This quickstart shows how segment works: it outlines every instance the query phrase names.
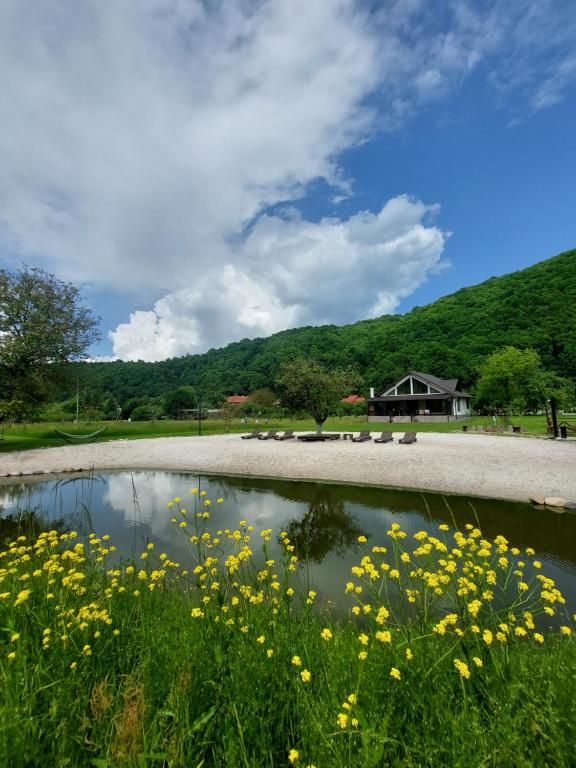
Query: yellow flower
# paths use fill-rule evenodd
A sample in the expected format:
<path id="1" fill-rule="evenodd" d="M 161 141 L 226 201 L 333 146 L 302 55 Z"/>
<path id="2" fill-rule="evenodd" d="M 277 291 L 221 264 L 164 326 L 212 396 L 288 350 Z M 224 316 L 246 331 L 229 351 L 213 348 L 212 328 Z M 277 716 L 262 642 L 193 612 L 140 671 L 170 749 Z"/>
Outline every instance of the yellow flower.
<path id="1" fill-rule="evenodd" d="M 77 662 L 73 661 L 69 666 L 69 667 L 71 670 L 75 670 L 77 666 Z"/>
<path id="2" fill-rule="evenodd" d="M 92 653 L 90 645 L 85 645 L 82 650 L 82 655 L 90 656 Z"/>
<path id="3" fill-rule="evenodd" d="M 203 611 L 200 608 L 196 607 L 192 609 L 191 614 L 192 618 L 202 618 L 204 615 Z"/>
<path id="4" fill-rule="evenodd" d="M 10 642 L 16 642 L 20 637 L 20 633 L 13 633 L 10 638 Z"/>
<path id="5" fill-rule="evenodd" d="M 337 718 L 337 723 L 341 729 L 346 729 L 346 728 L 348 724 L 348 715 L 344 713 L 339 713 L 338 717 Z"/>
<path id="6" fill-rule="evenodd" d="M 572 633 L 572 631 L 570 627 L 566 626 L 561 626 L 560 629 L 561 634 L 568 636 Z"/>
<path id="7" fill-rule="evenodd" d="M 322 639 L 326 641 L 329 641 L 333 636 L 331 630 L 328 628 L 324 628 L 321 632 L 320 634 Z"/>
<path id="8" fill-rule="evenodd" d="M 375 634 L 375 638 L 379 641 L 383 643 L 391 643 L 392 639 L 392 635 L 391 635 L 390 631 L 377 631 Z"/>
<path id="9" fill-rule="evenodd" d="M 301 666 L 301 659 L 299 656 L 295 655 L 292 659 L 291 661 L 292 665 L 297 666 L 295 667 Z"/>
<path id="10" fill-rule="evenodd" d="M 520 637 L 526 637 L 527 635 L 527 631 L 524 627 L 519 626 L 514 629 L 515 636 Z"/>
<path id="11" fill-rule="evenodd" d="M 368 655 L 366 651 L 361 651 L 358 655 L 358 659 L 361 661 L 365 661 Z"/>
<path id="12" fill-rule="evenodd" d="M 390 671 L 390 675 L 393 679 L 400 680 L 401 678 L 401 674 L 398 668 L 394 667 L 392 667 Z"/>
<path id="13" fill-rule="evenodd" d="M 483 665 L 482 659 L 481 659 L 478 657 L 473 657 L 473 659 L 472 660 L 477 667 L 482 667 Z"/>
<path id="14" fill-rule="evenodd" d="M 470 678 L 471 673 L 467 664 L 458 659 L 454 659 L 454 665 L 459 673 L 461 677 L 466 679 Z"/>
<path id="15" fill-rule="evenodd" d="M 267 649 L 266 654 L 268 659 L 272 658 L 274 652 L 273 649 Z"/>
<path id="16" fill-rule="evenodd" d="M 7 656 L 8 660 L 12 661 L 15 660 L 16 656 L 16 652 L 13 651 L 7 654 L 9 655 Z"/>
<path id="17" fill-rule="evenodd" d="M 362 645 L 368 645 L 369 639 L 368 635 L 367 635 L 363 633 L 358 636 L 358 639 Z"/>
<path id="18" fill-rule="evenodd" d="M 291 749 L 288 756 L 289 762 L 293 764 L 298 760 L 299 756 L 299 752 L 295 749 Z"/>
<path id="19" fill-rule="evenodd" d="M 439 530 L 443 531 L 447 531 L 449 530 L 449 526 L 446 524 L 443 524 L 439 525 Z"/>
<path id="20" fill-rule="evenodd" d="M 542 634 L 538 633 L 534 633 L 534 638 L 537 642 L 541 644 L 544 643 L 544 637 Z"/>
<path id="21" fill-rule="evenodd" d="M 359 535 L 357 541 L 360 543 L 365 543 L 367 542 L 367 538 L 363 535 Z"/>
<path id="22" fill-rule="evenodd" d="M 308 669 L 303 669 L 300 674 L 301 678 L 304 683 L 310 682 L 311 678 L 311 674 Z"/>
<path id="23" fill-rule="evenodd" d="M 26 589 L 19 592 L 14 603 L 14 607 L 16 607 L 28 599 L 29 595 L 31 594 L 31 590 L 30 589 Z"/>
<path id="24" fill-rule="evenodd" d="M 262 635 L 258 637 L 257 640 L 258 643 L 262 644 L 264 643 L 266 639 L 264 635 Z"/>
<path id="25" fill-rule="evenodd" d="M 413 656 L 413 653 L 411 649 L 409 648 L 407 648 L 405 652 L 406 658 L 408 661 L 412 660 Z"/>
<path id="26" fill-rule="evenodd" d="M 493 640 L 493 635 L 491 631 L 487 629 L 485 629 L 482 634 L 483 639 L 484 641 L 487 645 L 491 645 L 491 644 Z"/>

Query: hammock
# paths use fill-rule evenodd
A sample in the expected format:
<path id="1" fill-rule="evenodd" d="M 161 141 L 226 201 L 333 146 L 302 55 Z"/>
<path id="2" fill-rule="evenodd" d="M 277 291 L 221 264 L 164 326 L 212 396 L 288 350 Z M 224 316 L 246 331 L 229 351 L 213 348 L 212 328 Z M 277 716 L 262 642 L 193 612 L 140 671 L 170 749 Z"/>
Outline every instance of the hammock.
<path id="1" fill-rule="evenodd" d="M 64 432 L 57 429 L 54 430 L 59 437 L 70 443 L 74 443 L 76 441 L 88 441 L 96 438 L 103 434 L 107 430 L 108 426 L 108 425 L 92 433 L 86 435 L 74 434 Z"/>

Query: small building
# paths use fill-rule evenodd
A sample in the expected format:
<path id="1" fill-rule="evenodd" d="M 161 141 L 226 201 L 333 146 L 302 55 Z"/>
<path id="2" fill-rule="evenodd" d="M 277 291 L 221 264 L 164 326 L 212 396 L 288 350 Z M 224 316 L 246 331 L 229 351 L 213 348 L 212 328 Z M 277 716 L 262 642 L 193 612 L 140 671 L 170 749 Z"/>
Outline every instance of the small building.
<path id="1" fill-rule="evenodd" d="M 457 389 L 458 379 L 443 380 L 432 375 L 414 371 L 410 371 L 387 389 L 378 397 L 371 397 L 368 402 L 368 422 L 446 422 L 466 418 L 471 414 L 470 406 L 471 394 Z"/>
<path id="2" fill-rule="evenodd" d="M 341 402 L 345 404 L 355 405 L 365 403 L 365 398 L 361 396 L 357 395 L 349 395 L 341 399 Z"/>
<path id="3" fill-rule="evenodd" d="M 236 395 L 226 396 L 226 402 L 231 405 L 242 405 L 248 402 L 249 398 L 248 396 Z"/>

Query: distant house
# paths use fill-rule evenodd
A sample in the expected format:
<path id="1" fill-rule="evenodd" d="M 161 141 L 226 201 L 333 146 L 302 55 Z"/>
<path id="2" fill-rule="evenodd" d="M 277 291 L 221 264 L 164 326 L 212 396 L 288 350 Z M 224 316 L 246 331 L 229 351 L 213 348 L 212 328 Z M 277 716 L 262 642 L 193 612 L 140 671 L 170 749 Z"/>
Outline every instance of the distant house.
<path id="1" fill-rule="evenodd" d="M 249 396 L 235 395 L 237 394 L 226 397 L 226 402 L 231 405 L 240 405 L 244 404 L 249 401 Z"/>
<path id="2" fill-rule="evenodd" d="M 365 398 L 361 396 L 357 395 L 349 395 L 341 399 L 342 403 L 354 405 L 357 404 L 361 404 L 365 402 Z"/>
<path id="3" fill-rule="evenodd" d="M 457 389 L 458 379 L 443 380 L 432 375 L 414 371 L 410 371 L 387 389 L 378 397 L 371 397 L 368 402 L 368 422 L 413 422 L 445 422 L 465 418 L 470 415 L 471 394 Z"/>

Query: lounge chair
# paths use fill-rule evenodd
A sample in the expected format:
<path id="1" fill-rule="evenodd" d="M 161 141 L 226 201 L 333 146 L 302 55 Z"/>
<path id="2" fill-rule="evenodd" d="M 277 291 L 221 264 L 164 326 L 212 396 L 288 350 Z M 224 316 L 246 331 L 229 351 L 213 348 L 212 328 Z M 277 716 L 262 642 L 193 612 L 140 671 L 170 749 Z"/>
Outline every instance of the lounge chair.
<path id="1" fill-rule="evenodd" d="M 261 440 L 275 439 L 277 435 L 277 430 L 271 430 L 266 434 L 262 434 L 258 436 L 258 439 Z"/>
<path id="2" fill-rule="evenodd" d="M 385 443 L 392 442 L 394 438 L 393 437 L 393 433 L 389 431 L 384 431 L 381 433 L 381 437 L 374 440 L 375 443 Z"/>
<path id="3" fill-rule="evenodd" d="M 363 442 L 368 441 L 372 439 L 372 434 L 371 436 L 370 430 L 362 430 L 357 437 L 353 437 L 352 440 L 354 442 Z"/>
<path id="4" fill-rule="evenodd" d="M 254 429 L 251 434 L 242 435 L 241 438 L 245 440 L 259 438 L 259 437 L 262 433 L 262 429 Z"/>
<path id="5" fill-rule="evenodd" d="M 277 435 L 273 438 L 276 440 L 280 440 L 281 441 L 291 439 L 295 438 L 294 437 L 294 430 L 286 430 L 284 434 L 285 435 Z"/>
<path id="6" fill-rule="evenodd" d="M 411 444 L 417 442 L 417 436 L 416 432 L 406 432 L 403 438 L 399 440 L 399 443 L 404 444 Z"/>

